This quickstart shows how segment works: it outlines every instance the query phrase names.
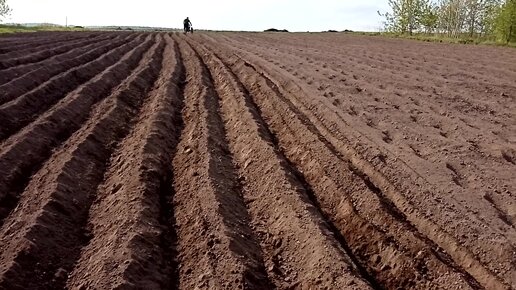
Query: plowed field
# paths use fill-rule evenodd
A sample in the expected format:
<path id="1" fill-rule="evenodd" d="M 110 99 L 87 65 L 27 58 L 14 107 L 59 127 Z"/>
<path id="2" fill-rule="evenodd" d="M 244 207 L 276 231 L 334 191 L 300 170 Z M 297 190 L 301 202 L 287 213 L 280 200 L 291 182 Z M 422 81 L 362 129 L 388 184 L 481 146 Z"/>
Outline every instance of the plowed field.
<path id="1" fill-rule="evenodd" d="M 185 36 L 181 34 L 88 32 L 15 35 L 0 38 L 0 289 L 512 289 L 516 287 L 516 50 L 507 48 L 438 44 L 339 34 L 203 33 Z"/>

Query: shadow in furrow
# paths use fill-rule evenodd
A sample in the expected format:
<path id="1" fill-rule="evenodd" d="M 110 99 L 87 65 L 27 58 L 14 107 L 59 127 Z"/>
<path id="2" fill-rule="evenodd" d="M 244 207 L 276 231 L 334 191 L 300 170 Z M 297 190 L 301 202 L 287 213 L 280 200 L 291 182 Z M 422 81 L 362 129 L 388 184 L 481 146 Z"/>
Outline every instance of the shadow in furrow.
<path id="1" fill-rule="evenodd" d="M 245 205 L 242 186 L 239 180 L 229 146 L 227 134 L 220 112 L 220 98 L 214 86 L 214 82 L 212 73 L 195 47 L 187 42 L 200 64 L 202 73 L 202 84 L 207 91 L 202 102 L 205 109 L 207 130 L 209 162 L 208 173 L 215 191 L 215 198 L 218 203 L 218 212 L 228 230 L 224 233 L 229 236 L 229 250 L 235 254 L 243 265 L 241 285 L 246 285 L 246 289 L 276 289 L 267 274 L 261 249 L 250 226 L 251 218 Z"/>
<path id="2" fill-rule="evenodd" d="M 165 169 L 165 175 L 161 180 L 159 189 L 160 209 L 160 216 L 159 221 L 164 229 L 160 238 L 160 246 L 163 252 L 163 258 L 165 263 L 169 263 L 169 281 L 165 281 L 167 288 L 179 289 L 179 269 L 178 260 L 176 222 L 174 213 L 173 202 L 175 191 L 173 184 L 174 174 L 172 163 L 173 158 L 177 154 L 179 141 L 184 129 L 184 121 L 181 113 L 184 106 L 184 94 L 186 83 L 186 69 L 184 65 L 184 61 L 178 45 L 177 41 L 174 41 L 174 48 L 177 58 L 176 71 L 179 75 L 177 78 L 180 98 L 175 103 L 165 104 L 177 107 L 174 111 L 173 122 L 175 125 L 175 131 L 173 134 L 172 148 L 170 154 L 171 157 Z"/>
<path id="3" fill-rule="evenodd" d="M 344 251 L 350 258 L 356 271 L 365 280 L 375 289 L 384 289 L 380 284 L 366 269 L 357 258 L 338 229 L 324 213 L 319 203 L 311 186 L 306 180 L 304 176 L 286 156 L 283 151 L 275 134 L 267 126 L 260 109 L 253 99 L 248 89 L 243 84 L 240 79 L 216 53 L 212 52 L 221 62 L 237 83 L 244 96 L 245 105 L 247 106 L 259 128 L 259 133 L 261 138 L 272 145 L 277 157 L 281 162 L 283 167 L 290 173 L 293 184 L 298 184 L 303 189 L 307 196 L 308 200 L 315 208 L 318 214 L 323 217 L 324 224 L 331 232 Z"/>
<path id="4" fill-rule="evenodd" d="M 474 289 L 483 289 L 479 282 L 468 272 L 457 264 L 448 253 L 447 253 L 433 241 L 429 238 L 425 236 L 410 222 L 406 216 L 384 193 L 371 179 L 367 174 L 359 169 L 349 160 L 342 155 L 333 144 L 324 137 L 315 126 L 314 124 L 310 122 L 307 116 L 303 113 L 289 100 L 281 93 L 277 85 L 266 75 L 258 71 L 256 67 L 245 60 L 244 65 L 251 68 L 264 78 L 267 84 L 275 93 L 298 117 L 301 121 L 330 151 L 333 155 L 346 164 L 353 174 L 359 177 L 367 188 L 377 196 L 381 206 L 386 212 L 409 228 L 412 233 L 419 239 L 423 241 L 440 261 L 461 275 L 466 283 Z M 314 202 L 317 202 L 316 196 L 313 194 Z M 334 227 L 338 231 L 338 228 Z"/>
<path id="5" fill-rule="evenodd" d="M 151 44 L 142 42 L 138 46 L 126 53 L 118 63 L 108 68 L 92 81 L 82 85 L 82 89 L 65 97 L 65 102 L 57 105 L 20 133 L 5 141 L 0 148 L 0 191 L 0 227 L 9 213 L 16 205 L 19 199 L 19 195 L 28 184 L 32 175 L 40 169 L 44 161 L 50 157 L 53 152 L 52 149 L 57 148 L 82 126 L 97 103 L 109 96 L 112 91 L 127 75 L 131 75 L 136 68 L 141 57 Z M 119 51 L 122 56 L 123 51 Z"/>
<path id="6" fill-rule="evenodd" d="M 113 151 L 117 140 L 121 140 L 129 131 L 134 118 L 144 100 L 141 96 L 146 94 L 147 87 L 155 81 L 160 67 L 160 55 L 163 45 L 156 44 L 149 53 L 148 65 L 140 72 L 127 89 L 118 93 L 114 106 L 107 112 L 100 112 L 100 118 L 76 135 L 74 140 L 80 143 L 74 144 L 59 152 L 47 170 L 41 171 L 25 191 L 25 197 L 9 217 L 9 221 L 2 228 L 0 237 L 2 241 L 0 259 L 7 264 L 1 264 L 0 288 L 19 289 L 37 288 L 42 289 L 57 289 L 64 288 L 68 272 L 79 257 L 81 249 L 91 238 L 91 233 L 86 227 L 88 219 L 88 211 L 94 199 L 96 187 L 101 183 L 104 172 L 108 165 L 109 157 Z M 77 182 L 76 176 L 81 176 L 81 182 Z"/>

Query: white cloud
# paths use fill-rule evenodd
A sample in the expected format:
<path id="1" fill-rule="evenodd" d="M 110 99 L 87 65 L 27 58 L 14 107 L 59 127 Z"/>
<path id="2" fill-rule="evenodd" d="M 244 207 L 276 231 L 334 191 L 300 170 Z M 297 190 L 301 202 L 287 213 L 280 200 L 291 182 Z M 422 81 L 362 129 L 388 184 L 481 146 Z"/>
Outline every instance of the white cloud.
<path id="1" fill-rule="evenodd" d="M 159 0 L 134 1 L 112 0 L 67 0 L 7 0 L 13 11 L 8 21 L 17 23 L 38 22 L 46 22 L 64 24 L 67 16 L 69 24 L 76 25 L 130 25 L 176 27 L 181 27 L 183 19 L 188 15 L 197 29 L 240 30 L 262 30 L 273 27 L 293 31 L 318 31 L 332 29 L 375 30 L 379 25 L 380 19 L 375 11 L 386 9 L 386 0 L 364 0 L 360 1 L 334 0 L 286 0 L 282 1 L 264 0 L 250 0 L 246 1 L 226 0 L 169 1 Z"/>

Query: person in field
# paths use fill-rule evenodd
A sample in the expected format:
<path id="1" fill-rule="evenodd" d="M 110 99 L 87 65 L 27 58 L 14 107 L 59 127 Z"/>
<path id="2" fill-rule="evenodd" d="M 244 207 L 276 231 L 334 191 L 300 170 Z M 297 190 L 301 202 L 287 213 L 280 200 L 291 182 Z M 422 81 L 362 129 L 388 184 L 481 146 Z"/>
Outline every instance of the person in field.
<path id="1" fill-rule="evenodd" d="M 192 32 L 191 30 L 192 24 L 190 20 L 189 21 L 189 17 L 187 17 L 183 22 L 184 26 L 184 30 L 185 34 L 188 32 Z"/>

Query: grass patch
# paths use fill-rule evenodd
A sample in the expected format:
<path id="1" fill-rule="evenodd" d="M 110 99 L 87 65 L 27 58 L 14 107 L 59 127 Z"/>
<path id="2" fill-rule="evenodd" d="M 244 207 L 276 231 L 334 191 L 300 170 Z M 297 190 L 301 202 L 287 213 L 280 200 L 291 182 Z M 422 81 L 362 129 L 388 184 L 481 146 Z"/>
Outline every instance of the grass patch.
<path id="1" fill-rule="evenodd" d="M 420 34 L 406 35 L 393 33 L 383 32 L 384 33 L 376 32 L 360 32 L 355 34 L 374 36 L 381 36 L 393 38 L 398 38 L 415 40 L 427 42 L 451 43 L 462 44 L 487 45 L 503 46 L 512 47 L 516 47 L 516 43 L 513 42 L 511 43 L 498 42 L 491 37 L 476 38 L 472 38 L 468 36 L 454 37 L 449 37 L 445 35 L 436 35 Z"/>
<path id="2" fill-rule="evenodd" d="M 15 25 L 8 25 L 0 24 L 0 34 L 21 33 L 27 32 L 50 31 L 83 31 L 88 30 L 82 27 L 68 27 L 52 25 L 31 26 Z"/>

